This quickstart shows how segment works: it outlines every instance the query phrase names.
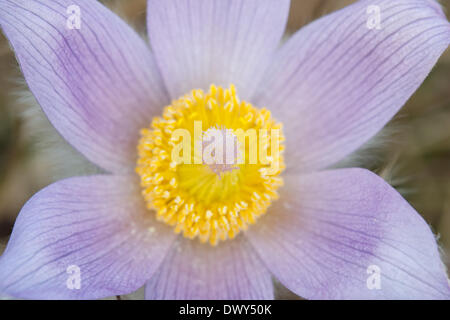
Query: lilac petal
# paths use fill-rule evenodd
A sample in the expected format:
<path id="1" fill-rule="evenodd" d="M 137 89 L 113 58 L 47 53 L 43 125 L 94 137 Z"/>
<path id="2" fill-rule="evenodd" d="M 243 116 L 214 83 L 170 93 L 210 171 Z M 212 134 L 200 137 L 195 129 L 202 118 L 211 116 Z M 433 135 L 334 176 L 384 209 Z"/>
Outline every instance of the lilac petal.
<path id="1" fill-rule="evenodd" d="M 288 169 L 305 172 L 330 166 L 358 148 L 381 129 L 404 104 L 421 84 L 450 42 L 450 25 L 437 4 L 429 0 L 370 0 L 361 1 L 316 21 L 300 30 L 279 50 L 274 59 L 274 63 L 265 75 L 266 82 L 261 86 L 255 101 L 257 105 L 272 108 L 275 116 L 284 122 L 287 145 Z M 367 12 L 368 6 L 379 6 L 381 15 L 381 30 L 369 29 L 366 24 L 370 16 Z"/>
<path id="2" fill-rule="evenodd" d="M 246 233 L 248 237 L 269 270 L 287 287 L 302 297 L 314 299 L 450 299 L 450 290 L 445 271 L 439 255 L 435 239 L 426 222 L 416 212 L 396 191 L 375 174 L 363 169 L 344 169 L 305 175 L 287 177 L 284 196 L 266 216 Z"/>
<path id="3" fill-rule="evenodd" d="M 67 179 L 56 183 L 37 193 L 24 207 L 18 217 L 6 250 L 0 258 L 0 293 L 15 297 L 37 299 L 89 299 L 130 293 L 142 286 L 156 271 L 173 242 L 175 235 L 169 228 L 155 221 L 152 213 L 146 210 L 140 195 L 133 186 L 139 184 L 131 177 L 94 176 Z M 80 270 L 81 288 L 76 290 L 76 282 L 71 282 L 76 268 Z"/>
<path id="4" fill-rule="evenodd" d="M 194 89 L 200 88 L 206 90 L 212 84 L 223 86 L 228 86 L 232 83 L 236 85 L 240 97 L 247 99 L 251 96 L 259 82 L 266 66 L 279 44 L 284 31 L 289 9 L 290 0 L 231 0 L 227 1 L 219 0 L 202 1 L 198 0 L 184 0 L 170 1 L 148 0 L 148 30 L 153 50 L 167 87 L 171 97 L 176 99 Z"/>
<path id="5" fill-rule="evenodd" d="M 222 300 L 227 299 L 273 299 L 273 288 L 271 276 L 244 237 L 239 235 L 236 239 L 223 242 L 216 247 L 201 243 L 197 240 L 188 240 L 183 238 L 174 246 L 157 272 L 146 286 L 146 299 L 175 299 L 179 300 L 212 299 Z"/>
<path id="6" fill-rule="evenodd" d="M 133 167 L 135 161 L 137 140 L 139 136 L 139 129 L 150 124 L 152 116 L 160 113 L 163 106 L 169 100 L 150 50 L 139 36 L 119 18 L 95 0 L 57 0 L 53 1 L 23 0 L 2 0 L 0 4 L 0 24 L 14 49 L 28 85 L 52 123 L 65 139 L 92 161 L 105 169 L 115 172 L 121 172 Z M 68 20 L 72 13 L 67 9 L 74 5 L 80 8 L 80 29 L 69 29 Z"/>

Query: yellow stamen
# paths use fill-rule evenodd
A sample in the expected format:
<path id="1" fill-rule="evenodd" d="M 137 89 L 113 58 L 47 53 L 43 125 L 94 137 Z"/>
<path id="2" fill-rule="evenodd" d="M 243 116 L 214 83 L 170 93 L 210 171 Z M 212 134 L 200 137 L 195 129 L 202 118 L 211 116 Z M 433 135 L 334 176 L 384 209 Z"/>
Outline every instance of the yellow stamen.
<path id="1" fill-rule="evenodd" d="M 141 129 L 141 137 L 138 147 L 138 158 L 136 170 L 141 179 L 142 193 L 149 209 L 156 210 L 157 218 L 174 227 L 175 232 L 191 239 L 198 237 L 201 241 L 216 245 L 219 240 L 233 239 L 241 230 L 246 230 L 250 224 L 255 223 L 258 217 L 265 213 L 272 201 L 278 198 L 277 189 L 282 185 L 283 181 L 280 175 L 284 169 L 283 148 L 284 138 L 281 131 L 281 124 L 275 121 L 268 110 L 256 108 L 249 103 L 239 100 L 234 86 L 224 89 L 213 85 L 207 93 L 200 90 L 195 90 L 164 108 L 162 117 L 154 118 L 149 129 Z M 234 142 L 241 129 L 244 133 L 254 128 L 258 142 L 258 151 L 252 149 L 251 137 L 244 138 L 237 153 L 233 164 L 212 164 L 205 161 L 201 150 L 206 148 L 198 148 L 205 140 L 197 141 L 198 122 L 202 125 L 202 134 L 210 135 L 212 129 L 222 132 Z M 181 163 L 174 156 L 174 149 L 177 144 L 174 133 L 183 128 L 193 139 L 188 139 L 187 147 L 182 150 L 182 158 L 187 161 Z M 274 139 L 269 139 L 267 133 L 277 130 L 281 133 Z M 256 151 L 259 160 L 255 163 L 249 162 Z M 242 156 L 243 162 L 237 162 L 238 155 Z"/>

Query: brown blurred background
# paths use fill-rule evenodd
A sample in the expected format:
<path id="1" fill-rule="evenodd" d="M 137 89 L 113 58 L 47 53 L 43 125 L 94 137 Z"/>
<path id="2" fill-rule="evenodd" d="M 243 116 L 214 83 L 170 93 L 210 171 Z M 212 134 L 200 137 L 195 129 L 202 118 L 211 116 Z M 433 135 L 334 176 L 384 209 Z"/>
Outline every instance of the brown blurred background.
<path id="1" fill-rule="evenodd" d="M 432 227 L 434 233 L 438 235 L 444 256 L 444 261 L 450 268 L 450 50 L 446 51 L 429 77 L 401 111 L 382 133 L 382 142 L 365 151 L 365 155 L 357 162 L 358 166 L 369 168 L 381 175 L 399 190 Z M 22 206 L 30 196 L 46 185 L 61 178 L 81 174 L 95 173 L 97 169 L 88 163 L 62 140 L 47 121 L 27 89 L 13 54 L 4 37 L 0 34 L 0 253 L 4 249 L 16 217 Z M 288 33 L 293 33 L 302 26 L 319 17 L 355 1 L 349 0 L 292 0 L 291 14 L 288 25 Z M 141 33 L 145 35 L 145 20 L 146 0 L 104 0 L 103 2 L 123 17 Z M 278 299 L 295 297 L 280 286 L 278 290 Z M 445 0 L 440 3 L 450 12 L 450 0 Z"/>

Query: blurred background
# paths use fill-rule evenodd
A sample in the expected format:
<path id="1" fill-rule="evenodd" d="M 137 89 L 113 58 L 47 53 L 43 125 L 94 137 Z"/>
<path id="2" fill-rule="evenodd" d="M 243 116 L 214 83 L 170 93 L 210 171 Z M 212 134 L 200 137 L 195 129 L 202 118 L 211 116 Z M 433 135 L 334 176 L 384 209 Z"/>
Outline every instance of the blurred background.
<path id="1" fill-rule="evenodd" d="M 430 225 L 437 236 L 443 252 L 444 261 L 450 268 L 450 50 L 447 50 L 425 82 L 396 117 L 383 131 L 379 140 L 363 151 L 363 156 L 351 164 L 370 169 L 382 176 L 402 193 L 403 195 Z M 4 37 L 0 34 L 0 255 L 6 245 L 16 217 L 22 206 L 32 195 L 43 187 L 62 178 L 82 174 L 88 174 L 98 172 L 96 168 L 88 163 L 75 151 L 62 140 L 45 118 L 27 88 L 16 62 L 14 55 Z M 288 26 L 287 35 L 291 34 L 304 25 L 321 16 L 354 2 L 350 0 L 292 0 L 291 11 Z M 124 18 L 141 34 L 145 35 L 145 20 L 146 0 L 103 0 L 105 4 Z M 277 295 L 279 299 L 297 298 L 278 284 Z M 450 11 L 450 0 L 442 0 L 442 5 L 446 8 L 447 16 Z"/>

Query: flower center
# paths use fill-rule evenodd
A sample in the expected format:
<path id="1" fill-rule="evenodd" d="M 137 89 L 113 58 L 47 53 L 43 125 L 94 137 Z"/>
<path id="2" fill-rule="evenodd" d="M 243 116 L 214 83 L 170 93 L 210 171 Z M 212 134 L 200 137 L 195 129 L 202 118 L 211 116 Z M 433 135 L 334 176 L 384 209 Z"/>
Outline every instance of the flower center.
<path id="1" fill-rule="evenodd" d="M 138 158 L 136 170 L 140 177 L 143 195 L 149 209 L 156 210 L 158 219 L 174 227 L 176 233 L 181 233 L 186 237 L 192 239 L 198 237 L 201 241 L 216 245 L 218 241 L 234 238 L 241 230 L 245 230 L 266 212 L 272 201 L 278 198 L 277 189 L 282 185 L 283 181 L 280 175 L 284 168 L 283 152 L 284 148 L 284 138 L 281 124 L 275 121 L 267 109 L 259 109 L 244 101 L 240 101 L 233 85 L 228 90 L 212 85 L 208 93 L 198 90 L 193 91 L 164 108 L 162 117 L 154 117 L 150 128 L 142 129 L 138 149 Z"/>

